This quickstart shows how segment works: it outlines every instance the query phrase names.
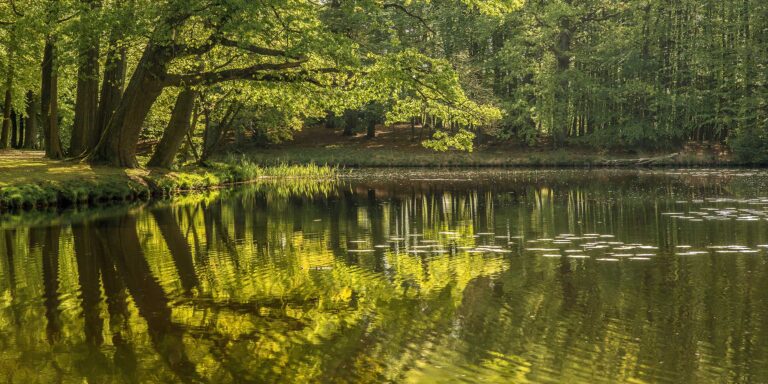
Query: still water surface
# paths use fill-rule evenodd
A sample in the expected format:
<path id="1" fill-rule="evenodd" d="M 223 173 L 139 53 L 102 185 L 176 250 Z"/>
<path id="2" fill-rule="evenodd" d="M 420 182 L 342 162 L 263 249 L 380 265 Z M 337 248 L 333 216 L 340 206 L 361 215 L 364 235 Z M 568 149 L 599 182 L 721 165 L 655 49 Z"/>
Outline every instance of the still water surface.
<path id="1" fill-rule="evenodd" d="M 645 171 L 583 170 L 538 171 L 508 170 L 456 171 L 381 170 L 358 172 L 335 181 L 260 185 L 144 206 L 118 207 L 0 217 L 0 382 L 24 383 L 77 382 L 426 382 L 670 382 L 768 382 L 768 175 L 764 172 L 716 170 Z"/>

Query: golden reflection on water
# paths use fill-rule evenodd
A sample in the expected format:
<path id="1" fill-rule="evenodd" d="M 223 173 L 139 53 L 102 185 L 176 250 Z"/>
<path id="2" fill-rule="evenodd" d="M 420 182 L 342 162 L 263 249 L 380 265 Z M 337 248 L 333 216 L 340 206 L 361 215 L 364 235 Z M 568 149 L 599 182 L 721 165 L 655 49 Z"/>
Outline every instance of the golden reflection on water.
<path id="1" fill-rule="evenodd" d="M 740 177 L 738 172 L 657 173 L 602 171 L 500 172 L 440 173 L 429 181 L 400 171 L 381 171 L 332 182 L 258 185 L 204 197 L 192 197 L 146 207 L 118 207 L 48 216 L 42 213 L 6 220 L 0 231 L 0 380 L 11 382 L 383 382 L 623 382 L 628 381 L 677 382 L 768 381 L 768 280 L 766 262 L 768 243 L 768 202 L 759 198 L 761 174 Z M 681 220 L 701 212 L 743 212 L 756 220 Z M 648 257 L 622 257 L 628 251 Z M 600 258 L 617 258 L 615 263 L 599 262 Z M 589 253 L 600 244 L 600 256 Z"/>

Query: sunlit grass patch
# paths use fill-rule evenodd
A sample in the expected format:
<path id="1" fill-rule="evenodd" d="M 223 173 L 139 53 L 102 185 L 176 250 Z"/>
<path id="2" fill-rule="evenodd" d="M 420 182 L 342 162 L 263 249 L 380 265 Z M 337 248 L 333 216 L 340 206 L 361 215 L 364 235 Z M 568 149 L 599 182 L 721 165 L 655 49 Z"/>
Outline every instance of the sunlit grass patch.
<path id="1" fill-rule="evenodd" d="M 207 167 L 192 165 L 174 171 L 153 169 L 126 169 L 92 166 L 88 164 L 43 159 L 40 152 L 17 153 L 12 156 L 0 156 L 0 209 L 17 209 L 112 201 L 127 201 L 148 198 L 152 195 L 161 196 L 171 196 L 182 192 L 207 190 L 237 183 L 250 182 L 262 179 L 330 179 L 339 173 L 338 168 L 311 164 L 302 165 L 280 164 L 262 166 L 244 157 L 230 156 Z"/>

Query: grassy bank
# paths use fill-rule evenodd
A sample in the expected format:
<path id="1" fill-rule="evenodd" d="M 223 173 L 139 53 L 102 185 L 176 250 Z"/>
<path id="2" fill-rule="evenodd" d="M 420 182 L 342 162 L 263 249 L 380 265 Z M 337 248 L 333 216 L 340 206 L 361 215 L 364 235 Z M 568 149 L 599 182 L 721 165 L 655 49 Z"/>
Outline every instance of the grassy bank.
<path id="1" fill-rule="evenodd" d="M 175 171 L 152 169 L 121 169 L 64 161 L 46 160 L 41 152 L 19 151 L 2 151 L 0 155 L 0 210 L 19 209 L 105 202 L 144 200 L 154 196 L 168 196 L 190 191 L 210 190 L 231 184 L 274 178 L 331 178 L 337 173 L 336 169 L 324 166 L 276 164 L 266 167 L 241 158 L 228 158 L 213 162 L 207 167 L 188 167 Z"/>
<path id="2" fill-rule="evenodd" d="M 564 167 L 611 166 L 613 162 L 626 162 L 630 165 L 634 160 L 659 157 L 664 157 L 669 153 L 617 154 L 597 154 L 581 150 L 546 150 L 542 149 L 520 150 L 507 150 L 489 149 L 470 153 L 456 151 L 437 153 L 424 149 L 375 148 L 354 146 L 345 146 L 325 148 L 297 147 L 285 147 L 244 150 L 244 156 L 255 163 L 265 166 L 277 164 L 327 164 L 338 167 L 529 167 Z M 674 157 L 662 158 L 652 164 L 656 166 L 727 166 L 736 164 L 728 159 L 721 158 L 705 153 L 683 151 Z"/>

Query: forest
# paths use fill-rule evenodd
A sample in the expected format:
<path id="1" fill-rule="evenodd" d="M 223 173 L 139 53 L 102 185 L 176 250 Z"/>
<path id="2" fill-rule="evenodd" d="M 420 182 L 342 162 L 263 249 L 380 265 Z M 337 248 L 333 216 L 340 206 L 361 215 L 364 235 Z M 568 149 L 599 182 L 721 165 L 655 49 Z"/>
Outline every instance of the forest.
<path id="1" fill-rule="evenodd" d="M 558 148 L 675 150 L 690 142 L 725 147 L 744 163 L 761 163 L 768 160 L 766 64 L 768 60 L 768 3 L 756 0 L 555 0 L 418 0 L 300 1 L 264 0 L 5 0 L 0 3 L 0 66 L 3 115 L 0 148 L 43 149 L 46 157 L 127 168 L 144 167 L 171 168 L 189 162 L 203 164 L 235 143 L 287 143 L 298 130 L 314 125 L 375 136 L 376 126 L 402 124 L 429 130 L 420 145 L 437 151 L 473 151 L 479 139 L 490 137 L 501 145 Z"/>
<path id="2" fill-rule="evenodd" d="M 768 383 L 768 167 L 768 131 L 768 0 L 0 0 L 0 382 L 17 383 L 643 383 Z"/>

